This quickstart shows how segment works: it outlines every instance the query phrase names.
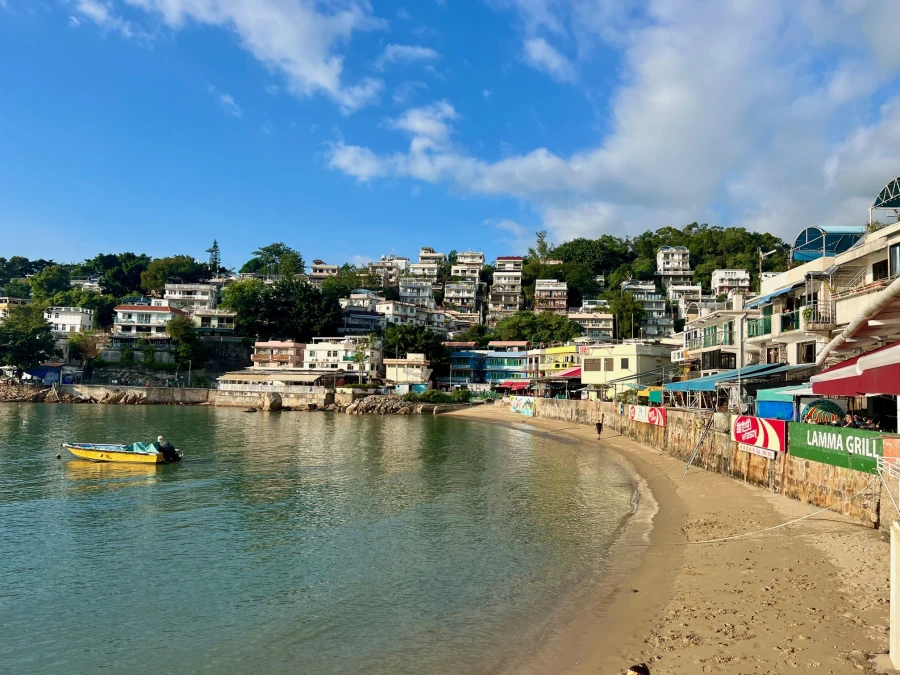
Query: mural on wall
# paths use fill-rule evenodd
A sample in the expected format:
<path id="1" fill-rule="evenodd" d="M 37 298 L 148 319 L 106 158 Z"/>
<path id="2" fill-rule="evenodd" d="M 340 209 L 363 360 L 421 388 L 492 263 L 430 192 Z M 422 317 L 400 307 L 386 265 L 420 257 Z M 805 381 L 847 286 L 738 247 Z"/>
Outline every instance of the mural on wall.
<path id="1" fill-rule="evenodd" d="M 840 428 L 798 423 L 789 423 L 789 449 L 790 455 L 835 466 L 877 475 L 877 458 L 883 456 L 883 433 L 849 428 Z"/>
<path id="2" fill-rule="evenodd" d="M 737 443 L 740 450 L 772 459 L 776 457 L 776 452 L 784 452 L 786 448 L 787 425 L 785 421 L 739 415 L 733 419 L 731 436 L 733 440 Z"/>
<path id="3" fill-rule="evenodd" d="M 664 427 L 666 426 L 666 409 L 664 408 L 645 406 L 629 405 L 629 418 L 633 421 Z"/>
<path id="4" fill-rule="evenodd" d="M 514 396 L 510 398 L 510 411 L 530 417 L 534 417 L 535 399 L 534 397 Z"/>

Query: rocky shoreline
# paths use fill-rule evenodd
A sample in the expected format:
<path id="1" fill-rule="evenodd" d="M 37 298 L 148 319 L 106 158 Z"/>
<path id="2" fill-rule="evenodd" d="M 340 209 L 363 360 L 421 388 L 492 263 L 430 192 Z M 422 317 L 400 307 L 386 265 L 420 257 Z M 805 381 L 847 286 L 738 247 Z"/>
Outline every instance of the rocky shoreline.
<path id="1" fill-rule="evenodd" d="M 123 392 L 107 393 L 102 398 L 87 397 L 87 398 L 61 392 L 55 387 L 37 389 L 33 387 L 10 385 L 2 385 L 0 389 L 0 402 L 58 403 L 79 404 L 108 404 L 131 405 L 148 405 L 145 395 Z"/>

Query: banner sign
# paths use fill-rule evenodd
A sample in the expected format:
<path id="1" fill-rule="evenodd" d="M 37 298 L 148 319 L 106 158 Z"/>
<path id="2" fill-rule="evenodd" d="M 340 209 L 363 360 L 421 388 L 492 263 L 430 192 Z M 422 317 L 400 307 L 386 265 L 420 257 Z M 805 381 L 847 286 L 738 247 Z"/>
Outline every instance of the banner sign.
<path id="1" fill-rule="evenodd" d="M 664 408 L 645 406 L 629 405 L 629 416 L 630 420 L 664 427 L 666 426 L 666 409 Z"/>
<path id="2" fill-rule="evenodd" d="M 534 417 L 535 397 L 513 396 L 510 399 L 510 411 L 530 417 Z"/>
<path id="3" fill-rule="evenodd" d="M 835 466 L 877 475 L 877 458 L 883 456 L 883 433 L 850 428 L 844 428 L 798 423 L 789 423 L 789 451 L 791 455 Z"/>
<path id="4" fill-rule="evenodd" d="M 615 404 L 615 410 L 616 414 L 625 416 L 624 415 L 626 414 L 625 405 L 624 403 L 618 402 L 616 403 Z"/>
<path id="5" fill-rule="evenodd" d="M 734 418 L 732 425 L 732 439 L 740 444 L 770 451 L 776 451 L 784 452 L 786 448 L 786 421 L 741 415 Z M 774 458 L 774 452 L 770 456 Z"/>

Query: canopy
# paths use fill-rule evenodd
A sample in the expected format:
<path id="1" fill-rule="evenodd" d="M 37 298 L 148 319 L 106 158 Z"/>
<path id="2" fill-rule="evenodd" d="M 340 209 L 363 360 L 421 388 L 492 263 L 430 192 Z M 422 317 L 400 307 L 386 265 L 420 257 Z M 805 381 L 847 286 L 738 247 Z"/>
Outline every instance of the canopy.
<path id="1" fill-rule="evenodd" d="M 554 377 L 573 378 L 580 378 L 581 376 L 582 370 L 581 366 L 576 366 L 561 371 L 555 374 Z"/>
<path id="2" fill-rule="evenodd" d="M 900 343 L 895 343 L 868 353 L 853 357 L 826 370 L 810 379 L 815 395 L 850 396 L 885 394 L 900 395 Z"/>
<path id="3" fill-rule="evenodd" d="M 754 309 L 769 303 L 774 299 L 782 296 L 801 286 L 805 285 L 805 282 L 799 282 L 780 289 L 772 293 L 757 298 L 747 303 L 745 308 Z"/>
<path id="4" fill-rule="evenodd" d="M 775 401 L 793 403 L 794 397 L 799 396 L 812 396 L 813 392 L 808 382 L 803 384 L 787 386 L 783 387 L 758 390 L 756 397 L 757 402 L 770 401 Z"/>
<path id="5" fill-rule="evenodd" d="M 798 235 L 793 244 L 791 254 L 793 260 L 800 261 L 811 261 L 826 256 L 834 256 L 851 248 L 865 233 L 867 229 L 865 225 L 857 226 L 823 226 L 808 226 Z"/>
<path id="6" fill-rule="evenodd" d="M 764 371 L 779 369 L 782 364 L 756 364 L 758 365 L 747 366 L 742 369 L 737 369 L 699 378 L 665 384 L 664 386 L 667 391 L 715 391 L 717 383 L 735 381 L 741 378 L 758 377 L 762 375 Z"/>
<path id="7" fill-rule="evenodd" d="M 508 388 L 512 390 L 527 389 L 530 385 L 529 381 L 513 380 L 511 381 L 505 381 L 501 382 L 499 386 L 502 388 Z"/>
<path id="8" fill-rule="evenodd" d="M 893 209 L 900 208 L 900 178 L 895 178 L 886 185 L 879 193 L 871 208 L 876 209 Z"/>

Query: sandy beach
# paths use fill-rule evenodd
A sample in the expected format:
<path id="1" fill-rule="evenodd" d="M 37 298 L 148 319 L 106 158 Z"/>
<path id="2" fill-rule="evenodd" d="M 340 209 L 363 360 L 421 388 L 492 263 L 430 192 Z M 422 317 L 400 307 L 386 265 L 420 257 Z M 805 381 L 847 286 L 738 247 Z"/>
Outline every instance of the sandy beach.
<path id="1" fill-rule="evenodd" d="M 694 468 L 683 477 L 684 463 L 607 430 L 599 442 L 592 428 L 562 422 L 521 417 L 498 404 L 468 409 L 451 414 L 492 423 L 506 424 L 585 444 L 585 451 L 620 453 L 637 470 L 643 495 L 637 517 L 653 517 L 649 537 L 623 537 L 613 559 L 624 560 L 629 575 L 611 588 L 585 589 L 578 610 L 565 615 L 515 673 L 526 675 L 558 673 L 621 673 L 631 663 L 645 661 L 655 675 L 813 673 L 875 673 L 869 656 L 888 651 L 889 548 L 880 533 L 828 511 L 776 530 L 719 543 L 693 543 L 759 531 L 820 510 L 721 475 Z"/>

